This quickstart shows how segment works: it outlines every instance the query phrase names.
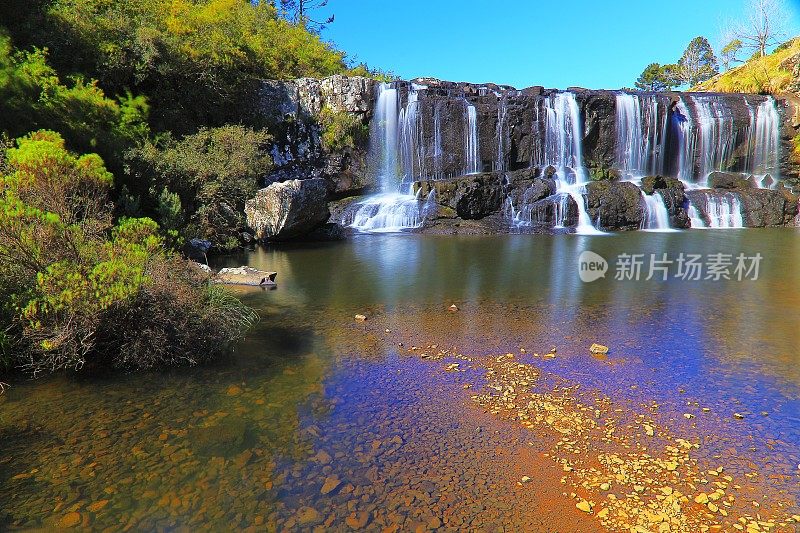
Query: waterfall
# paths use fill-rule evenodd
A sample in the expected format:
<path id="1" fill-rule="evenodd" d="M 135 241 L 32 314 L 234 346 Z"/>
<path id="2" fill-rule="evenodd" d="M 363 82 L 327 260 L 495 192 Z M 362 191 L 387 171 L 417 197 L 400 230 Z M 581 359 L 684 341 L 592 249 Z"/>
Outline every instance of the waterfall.
<path id="1" fill-rule="evenodd" d="M 379 190 L 384 192 L 395 191 L 397 187 L 398 163 L 398 112 L 399 102 L 397 89 L 388 83 L 381 83 L 379 87 L 379 92 L 376 104 L 375 113 L 370 132 L 370 161 L 373 166 L 371 170 L 376 179 Z"/>
<path id="2" fill-rule="evenodd" d="M 404 182 L 410 183 L 414 177 L 426 175 L 424 164 L 423 135 L 419 113 L 418 91 L 426 87 L 413 84 L 408 95 L 407 105 L 400 112 L 399 116 L 400 138 L 400 148 Z"/>
<path id="3" fill-rule="evenodd" d="M 376 106 L 370 134 L 370 153 L 371 171 L 375 177 L 380 193 L 369 197 L 357 203 L 343 215 L 342 222 L 359 231 L 372 232 L 394 232 L 421 227 L 431 208 L 431 197 L 424 200 L 411 192 L 413 178 L 424 171 L 422 143 L 422 132 L 418 114 L 418 93 L 424 86 L 412 85 L 406 106 L 401 109 L 399 91 L 392 84 L 382 83 L 378 87 Z"/>
<path id="4" fill-rule="evenodd" d="M 687 209 L 687 215 L 690 220 L 690 224 L 691 228 L 702 229 L 706 229 L 706 224 L 702 218 L 699 211 L 691 201 L 689 201 L 689 205 Z"/>
<path id="5" fill-rule="evenodd" d="M 442 143 L 441 114 L 441 107 L 440 102 L 436 102 L 434 109 L 434 142 L 433 153 L 434 175 L 434 179 L 441 179 L 443 176 L 443 157 L 444 153 Z"/>
<path id="6" fill-rule="evenodd" d="M 580 112 L 574 93 L 562 92 L 544 98 L 545 124 L 544 140 L 541 152 L 543 159 L 537 163 L 544 167 L 551 165 L 556 168 L 557 195 L 561 195 L 557 205 L 556 227 L 563 227 L 568 214 L 568 205 L 567 195 L 573 199 L 578 208 L 578 223 L 575 233 L 584 234 L 603 234 L 593 226 L 586 209 L 584 197 L 588 174 L 582 163 L 582 126 Z"/>
<path id="7" fill-rule="evenodd" d="M 700 160 L 699 165 L 699 181 L 705 184 L 710 173 L 716 170 L 725 170 L 735 147 L 736 136 L 732 111 L 717 96 L 705 96 L 691 95 L 690 97 L 694 103 L 697 116 L 697 129 L 699 137 Z"/>
<path id="8" fill-rule="evenodd" d="M 507 115 L 507 104 L 506 93 L 499 95 L 496 136 L 497 138 L 497 152 L 494 164 L 494 170 L 500 172 L 507 170 L 506 157 L 505 155 L 506 149 Z"/>
<path id="9" fill-rule="evenodd" d="M 677 169 L 677 178 L 686 183 L 693 183 L 694 179 L 694 160 L 696 140 L 694 133 L 693 121 L 682 95 L 674 108 L 672 115 L 676 140 L 678 156 Z"/>
<path id="10" fill-rule="evenodd" d="M 464 174 L 474 174 L 480 171 L 478 136 L 477 133 L 477 117 L 476 108 L 471 104 L 467 103 L 466 108 L 467 126 L 465 130 L 465 169 Z"/>
<path id="11" fill-rule="evenodd" d="M 759 105 L 756 112 L 755 133 L 753 148 L 752 166 L 748 171 L 760 178 L 761 186 L 770 186 L 776 184 L 779 178 L 780 132 L 780 117 L 776 108 L 775 100 L 771 97 L 770 97 Z M 764 179 L 768 174 L 772 179 L 772 184 L 765 184 Z"/>
<path id="12" fill-rule="evenodd" d="M 651 195 L 646 194 L 642 190 L 642 196 L 644 204 L 644 216 L 641 227 L 642 230 L 651 231 L 675 231 L 670 228 L 669 218 L 669 213 L 664 201 L 662 194 L 657 190 Z"/>
<path id="13" fill-rule="evenodd" d="M 664 174 L 665 145 L 667 134 L 666 112 L 660 114 L 658 98 L 653 95 L 642 96 L 625 93 L 616 93 L 616 132 L 617 164 L 626 179 L 640 178 L 646 175 Z"/>
<path id="14" fill-rule="evenodd" d="M 617 163 L 625 178 L 641 177 L 644 170 L 644 162 L 646 157 L 644 140 L 642 127 L 643 123 L 640 101 L 638 97 L 627 93 L 617 93 L 616 98 L 616 135 Z"/>

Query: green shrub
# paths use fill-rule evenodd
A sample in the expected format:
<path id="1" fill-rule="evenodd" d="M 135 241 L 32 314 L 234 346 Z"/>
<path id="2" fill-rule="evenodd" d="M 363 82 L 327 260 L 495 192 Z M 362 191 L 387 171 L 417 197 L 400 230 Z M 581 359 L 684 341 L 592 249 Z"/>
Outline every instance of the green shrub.
<path id="1" fill-rule="evenodd" d="M 366 125 L 354 115 L 344 112 L 336 112 L 328 107 L 324 107 L 321 111 L 318 119 L 321 129 L 321 138 L 324 148 L 329 151 L 334 152 L 341 151 L 347 148 L 352 148 L 359 144 L 363 144 L 367 139 L 369 132 L 368 126 Z"/>
<path id="2" fill-rule="evenodd" d="M 54 132 L 41 131 L 17 140 L 17 147 L 6 150 L 7 170 L 0 178 L 0 308 L 3 335 L 0 339 L 0 360 L 37 375 L 45 371 L 77 369 L 89 364 L 131 369 L 144 369 L 163 364 L 194 363 L 223 352 L 254 319 L 252 313 L 231 297 L 226 300 L 209 287 L 208 276 L 192 264 L 166 251 L 157 223 L 147 218 L 123 219 L 113 226 L 108 193 L 113 182 L 100 157 L 94 154 L 78 156 L 66 150 L 63 138 Z"/>
<path id="3" fill-rule="evenodd" d="M 149 131 L 146 123 L 148 107 L 144 99 L 127 93 L 119 100 L 108 99 L 95 81 L 87 82 L 81 77 L 74 78 L 69 84 L 63 83 L 53 68 L 49 65 L 46 51 L 38 48 L 25 52 L 12 50 L 9 38 L 0 34 L 0 100 L 3 104 L 3 111 L 0 115 L 0 129 L 13 137 L 21 136 L 32 130 L 49 129 L 61 132 L 69 148 L 81 152 L 99 152 L 104 158 L 113 162 L 116 168 L 121 168 L 120 154 L 126 149 L 145 139 Z"/>
<path id="4" fill-rule="evenodd" d="M 145 189 L 138 194 L 150 197 L 149 212 L 157 213 L 160 222 L 172 225 L 187 239 L 197 237 L 209 240 L 221 249 L 229 249 L 238 245 L 238 237 L 246 225 L 243 213 L 245 202 L 256 193 L 259 181 L 272 169 L 272 160 L 266 150 L 271 137 L 264 131 L 253 130 L 242 126 L 227 126 L 219 128 L 203 129 L 178 141 L 166 135 L 157 143 L 148 143 L 130 152 L 127 157 L 129 171 L 132 177 L 131 185 L 136 184 Z M 180 206 L 183 212 L 176 212 Z"/>

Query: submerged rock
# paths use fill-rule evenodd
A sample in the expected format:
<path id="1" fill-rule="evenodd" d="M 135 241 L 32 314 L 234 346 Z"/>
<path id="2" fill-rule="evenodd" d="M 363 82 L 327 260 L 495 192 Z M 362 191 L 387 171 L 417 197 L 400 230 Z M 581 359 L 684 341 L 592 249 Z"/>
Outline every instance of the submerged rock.
<path id="1" fill-rule="evenodd" d="M 278 183 L 274 183 L 258 192 L 256 197 L 247 201 L 245 207 L 248 225 L 255 231 L 256 238 L 260 240 L 288 240 L 306 235 L 326 221 L 329 216 L 327 201 L 327 188 L 324 180 L 316 178 L 304 180 L 294 180 Z"/>

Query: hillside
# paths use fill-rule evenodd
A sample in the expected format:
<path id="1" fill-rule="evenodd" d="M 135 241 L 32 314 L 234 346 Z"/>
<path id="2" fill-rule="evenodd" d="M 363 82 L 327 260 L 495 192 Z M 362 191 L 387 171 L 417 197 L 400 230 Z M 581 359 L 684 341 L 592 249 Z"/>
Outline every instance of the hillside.
<path id="1" fill-rule="evenodd" d="M 759 93 L 780 94 L 789 92 L 800 93 L 800 35 L 777 47 L 774 52 L 763 57 L 755 57 L 738 66 L 716 76 L 692 88 L 693 91 Z"/>

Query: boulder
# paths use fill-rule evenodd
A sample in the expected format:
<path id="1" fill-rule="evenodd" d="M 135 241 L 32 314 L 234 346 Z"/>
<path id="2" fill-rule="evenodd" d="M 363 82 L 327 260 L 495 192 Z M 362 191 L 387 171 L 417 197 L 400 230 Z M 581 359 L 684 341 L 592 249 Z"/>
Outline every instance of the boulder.
<path id="1" fill-rule="evenodd" d="M 708 178 L 708 187 L 713 188 L 732 190 L 745 189 L 754 188 L 753 177 L 745 174 L 738 173 L 715 171 L 710 174 Z"/>
<path id="2" fill-rule="evenodd" d="M 444 180 L 435 180 L 419 181 L 414 184 L 414 192 L 421 190 L 422 197 L 426 197 L 433 189 L 436 193 L 437 204 L 454 209 L 459 217 L 466 220 L 482 218 L 500 210 L 504 200 L 503 181 L 499 173 L 480 173 Z"/>
<path id="3" fill-rule="evenodd" d="M 248 225 L 255 231 L 256 238 L 260 240 L 288 240 L 306 235 L 326 221 L 330 217 L 326 200 L 327 192 L 325 180 L 316 178 L 305 180 L 294 180 L 272 184 L 258 192 L 254 198 L 247 201 L 245 207 Z"/>
<path id="4" fill-rule="evenodd" d="M 599 219 L 600 227 L 605 229 L 622 230 L 635 230 L 640 228 L 643 218 L 643 211 L 640 190 L 635 184 L 628 182 L 597 181 L 587 184 L 587 210 L 593 222 Z"/>
<path id="5" fill-rule="evenodd" d="M 214 283 L 238 285 L 259 286 L 269 287 L 276 286 L 275 280 L 277 273 L 258 270 L 247 266 L 243 266 L 236 268 L 224 268 L 219 271 L 213 279 Z"/>
<path id="6" fill-rule="evenodd" d="M 741 201 L 744 223 L 745 227 L 770 227 L 791 225 L 798 212 L 798 197 L 787 190 L 750 189 L 737 191 Z"/>
<path id="7" fill-rule="evenodd" d="M 649 176 L 642 178 L 642 182 L 641 189 L 647 194 L 653 194 L 655 190 L 666 189 L 677 189 L 683 191 L 684 189 L 684 184 L 679 179 L 675 178 L 658 175 L 653 176 Z"/>

